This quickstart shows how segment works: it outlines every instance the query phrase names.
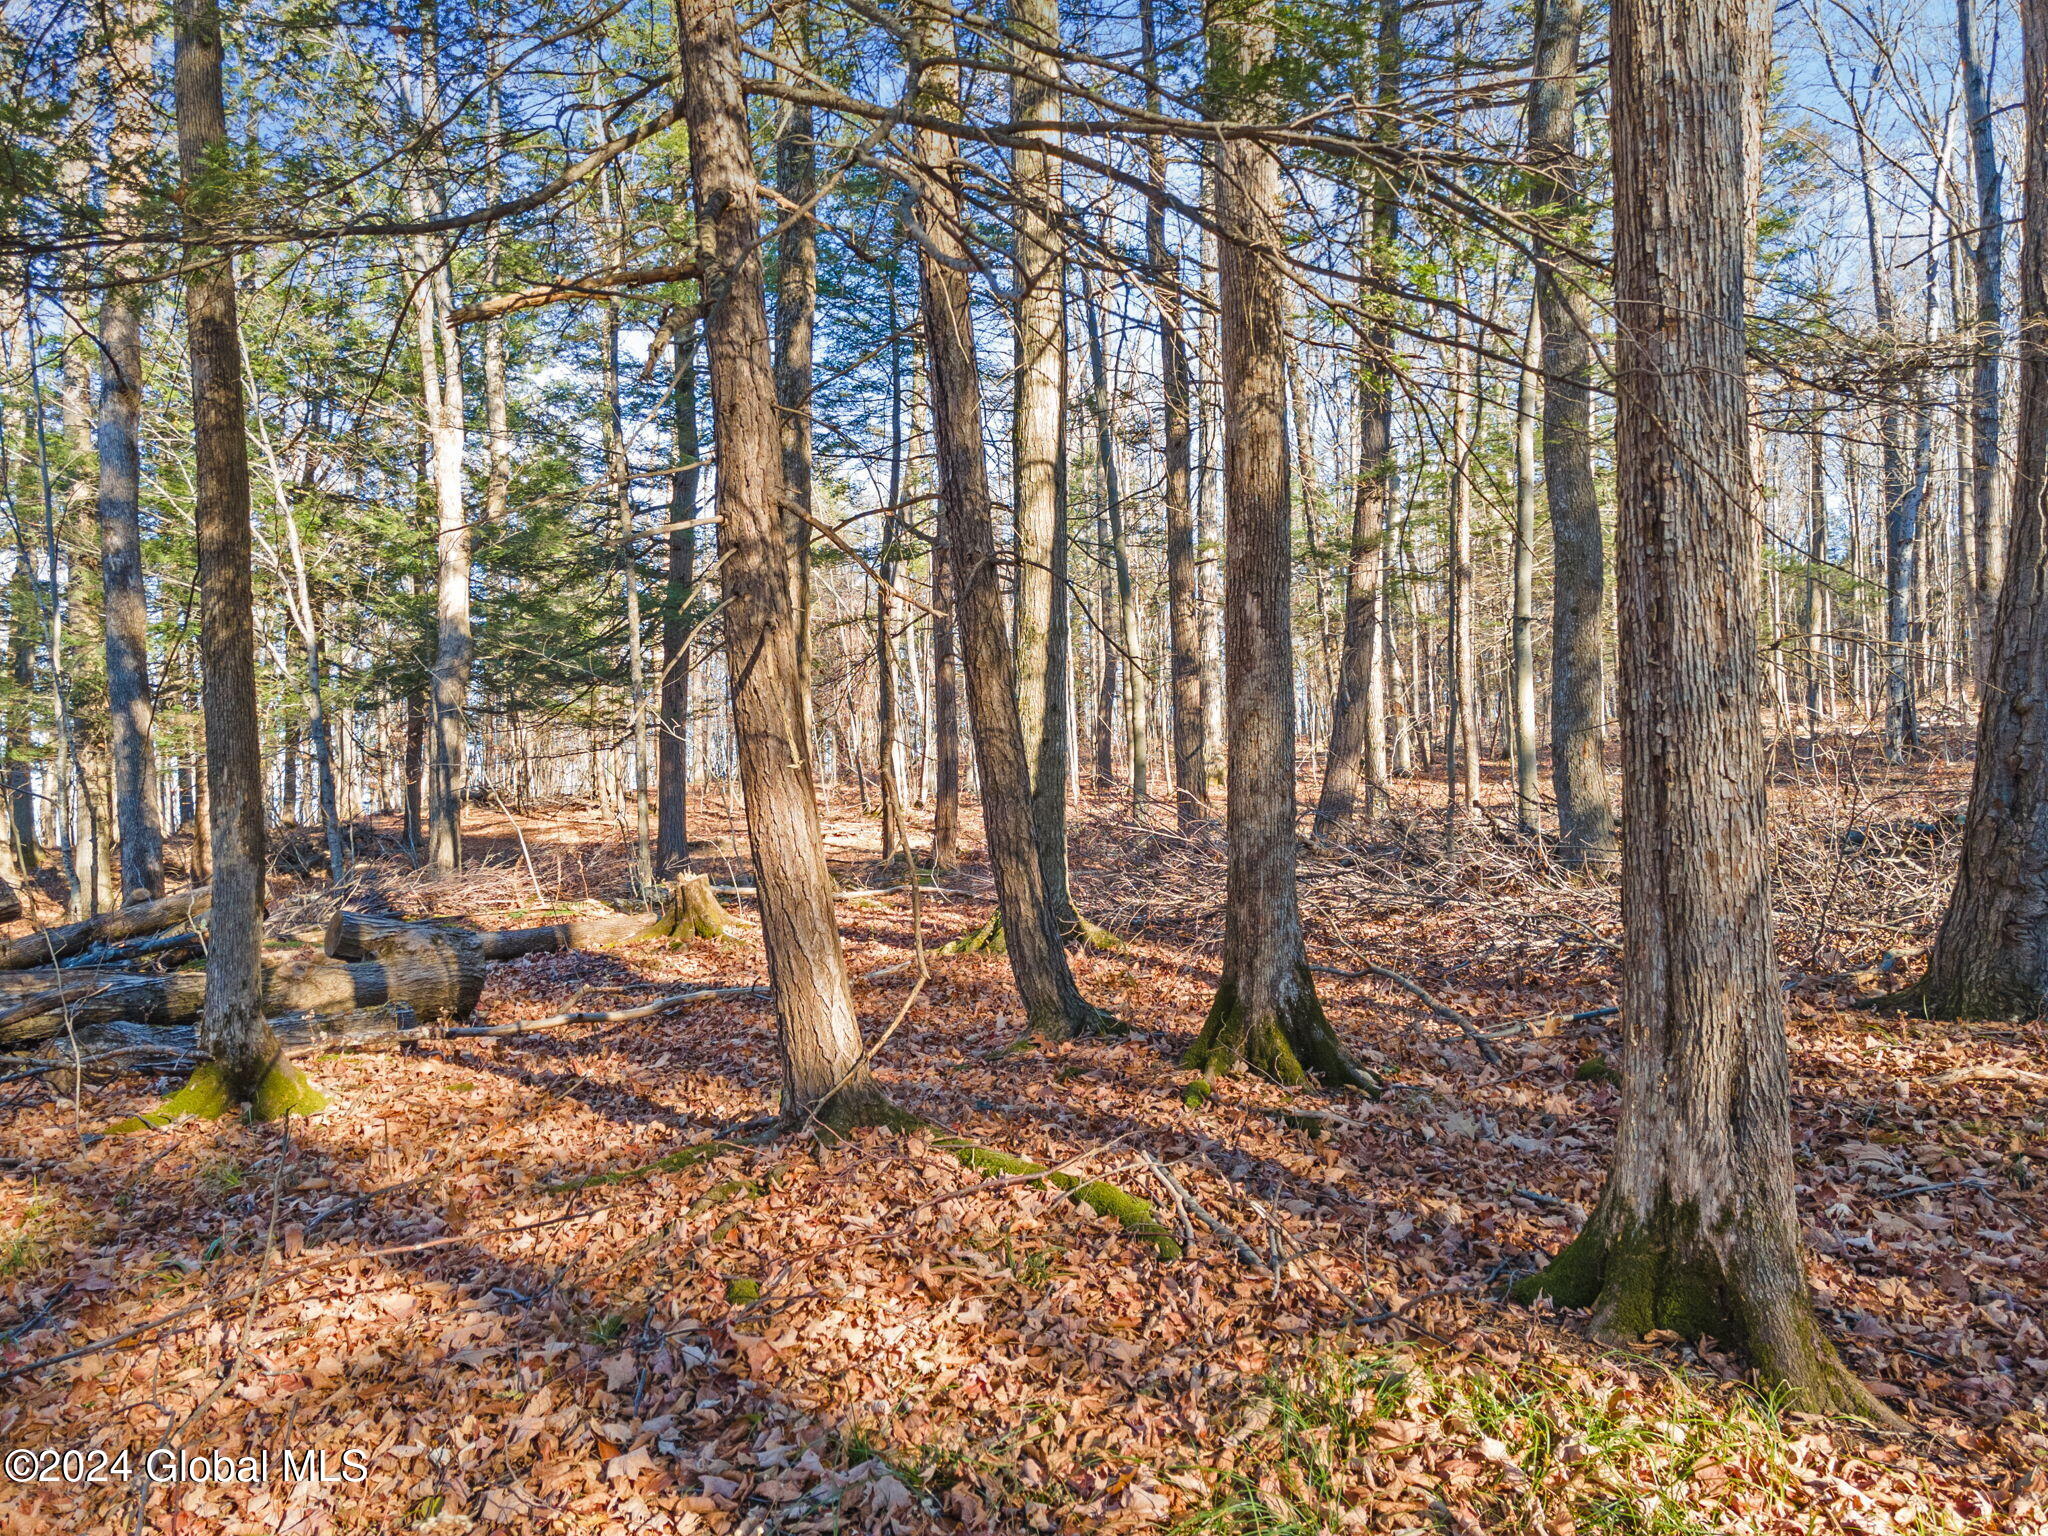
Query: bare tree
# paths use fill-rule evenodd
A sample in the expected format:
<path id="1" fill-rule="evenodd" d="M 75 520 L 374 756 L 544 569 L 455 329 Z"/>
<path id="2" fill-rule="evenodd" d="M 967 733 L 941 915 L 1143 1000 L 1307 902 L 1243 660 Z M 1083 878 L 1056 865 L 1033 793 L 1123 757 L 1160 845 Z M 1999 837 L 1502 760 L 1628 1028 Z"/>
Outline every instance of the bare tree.
<path id="1" fill-rule="evenodd" d="M 118 825 L 121 898 L 125 903 L 163 895 L 162 831 L 152 746 L 153 696 L 149 678 L 147 600 L 142 566 L 139 515 L 143 353 L 137 259 L 118 247 L 112 265 L 121 282 L 109 288 L 101 310 L 102 371 L 98 433 L 100 550 L 115 816 Z M 153 137 L 151 96 L 155 6 L 133 0 L 108 8 L 107 54 L 114 105 L 108 148 L 109 171 L 104 201 L 108 232 L 117 237 L 134 232 Z"/>
<path id="2" fill-rule="evenodd" d="M 1018 714 L 1014 656 L 1001 589 L 988 478 L 955 139 L 943 128 L 927 125 L 917 129 L 919 265 L 940 506 L 953 611 L 957 614 L 989 857 L 993 867 L 1003 936 L 1030 1030 L 1052 1038 L 1099 1032 L 1109 1020 L 1083 999 L 1073 979 L 1032 831 L 1029 772 Z M 950 14 L 922 2 L 917 10 L 909 62 L 915 75 L 915 98 L 927 121 L 952 119 L 959 111 Z"/>
<path id="3" fill-rule="evenodd" d="M 1296 880 L 1295 697 L 1291 626 L 1290 475 L 1285 427 L 1287 390 L 1286 284 L 1280 264 L 1280 165 L 1270 149 L 1244 138 L 1228 138 L 1217 147 L 1218 292 L 1224 427 L 1226 700 L 1230 749 L 1227 792 L 1228 868 L 1222 981 L 1188 1064 L 1206 1073 L 1225 1073 L 1242 1064 L 1281 1081 L 1373 1087 L 1373 1081 L 1347 1055 L 1322 1009 L 1306 959 Z M 1211 89 L 1218 101 L 1238 110 L 1259 106 L 1252 83 L 1273 58 L 1274 0 L 1251 0 L 1209 13 Z"/>
<path id="4" fill-rule="evenodd" d="M 1526 134 L 1532 203 L 1541 211 L 1536 277 L 1544 377 L 1542 436 L 1544 483 L 1553 541 L 1551 720 L 1552 782 L 1558 805 L 1561 856 L 1568 864 L 1611 864 L 1617 851 L 1613 807 L 1605 769 L 1603 624 L 1605 576 L 1602 530 L 1592 462 L 1590 407 L 1593 360 L 1587 274 L 1569 266 L 1566 250 L 1584 221 L 1575 126 L 1584 0 L 1538 0 Z"/>
<path id="5" fill-rule="evenodd" d="M 1626 838 L 1622 858 L 1622 1102 L 1609 1177 L 1581 1235 L 1518 1291 L 1595 1309 L 1596 1326 L 1616 1337 L 1663 1329 L 1738 1343 L 1809 1412 L 1883 1413 L 1821 1335 L 1805 1277 L 1793 1185 L 1788 1054 L 1771 923 L 1760 671 L 1754 635 L 1758 582 L 1743 331 L 1770 12 L 1764 0 L 1714 8 L 1681 0 L 1623 0 L 1613 8 L 1611 77 L 1614 101 L 1620 606 Z"/>
<path id="6" fill-rule="evenodd" d="M 893 1120 L 894 1114 L 873 1082 L 860 1036 L 837 928 L 801 708 L 780 438 L 760 251 L 760 211 L 742 80 L 738 25 L 726 0 L 675 0 L 680 76 L 705 291 L 711 300 L 704 326 L 718 463 L 716 503 L 720 520 L 725 641 L 745 812 L 760 904 L 762 935 L 776 1004 L 784 1079 L 782 1112 L 789 1123 L 813 1118 L 836 1130 Z"/>

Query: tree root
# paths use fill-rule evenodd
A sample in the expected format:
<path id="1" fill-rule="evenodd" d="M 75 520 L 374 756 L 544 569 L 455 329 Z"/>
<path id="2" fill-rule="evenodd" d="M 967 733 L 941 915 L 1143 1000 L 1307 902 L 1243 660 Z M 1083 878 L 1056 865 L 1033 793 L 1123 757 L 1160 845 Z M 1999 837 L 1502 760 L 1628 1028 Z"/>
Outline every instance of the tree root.
<path id="1" fill-rule="evenodd" d="M 972 1170 L 1002 1176 L 1042 1179 L 1098 1213 L 1114 1217 L 1128 1231 L 1150 1243 L 1162 1259 L 1175 1260 L 1182 1256 L 1181 1245 L 1160 1221 L 1153 1204 L 1102 1180 L 1086 1180 L 952 1136 L 941 1136 L 935 1142 Z"/>
<path id="2" fill-rule="evenodd" d="M 984 924 L 937 948 L 937 953 L 951 955 L 982 953 L 1007 954 L 1007 949 L 1000 911 L 996 911 Z M 1107 952 L 1119 952 L 1125 947 L 1123 940 L 1112 931 L 1075 912 L 1060 926 L 1064 941 Z"/>

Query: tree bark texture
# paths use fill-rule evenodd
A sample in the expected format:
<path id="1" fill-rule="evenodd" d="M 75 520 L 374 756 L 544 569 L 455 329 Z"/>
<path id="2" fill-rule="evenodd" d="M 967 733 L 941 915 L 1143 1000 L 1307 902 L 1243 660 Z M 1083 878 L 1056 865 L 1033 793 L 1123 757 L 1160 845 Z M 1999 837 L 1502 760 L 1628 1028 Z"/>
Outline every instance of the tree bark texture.
<path id="1" fill-rule="evenodd" d="M 739 30 L 727 0 L 676 0 L 675 10 L 695 209 L 709 305 L 704 334 L 719 464 L 715 494 L 721 534 L 725 640 L 742 789 L 784 1072 L 783 1115 L 794 1123 L 814 1117 L 835 1130 L 888 1117 L 887 1106 L 869 1073 L 836 926 L 802 712 L 779 430 L 760 250 L 760 212 L 742 81 Z"/>
<path id="2" fill-rule="evenodd" d="M 265 814 L 255 667 L 249 479 L 236 290 L 231 258 L 212 248 L 208 217 L 230 202 L 220 23 L 216 0 L 178 0 L 176 42 L 176 93 L 181 175 L 188 232 L 186 307 L 194 434 L 195 513 L 212 877 L 209 957 L 199 1043 L 221 1069 L 235 1098 L 252 1099 L 279 1050 L 263 1016 L 260 956 L 264 905 Z"/>
<path id="3" fill-rule="evenodd" d="M 1290 477 L 1285 429 L 1287 376 L 1286 287 L 1279 265 L 1280 165 L 1268 149 L 1246 139 L 1227 139 L 1217 149 L 1218 292 L 1224 428 L 1226 705 L 1229 752 L 1226 804 L 1228 851 L 1225 937 L 1220 987 L 1188 1064 L 1210 1074 L 1243 1065 L 1282 1081 L 1373 1086 L 1345 1052 L 1322 1009 L 1306 959 L 1296 880 L 1295 699 L 1291 627 Z M 1246 92 L 1247 78 L 1273 57 L 1274 25 L 1271 0 L 1210 12 L 1212 85 L 1217 110 L 1253 114 L 1263 105 Z"/>
<path id="4" fill-rule="evenodd" d="M 1811 1412 L 1879 1412 L 1820 1332 L 1805 1279 L 1793 1185 L 1788 1054 L 1771 926 L 1760 671 L 1754 633 L 1759 585 L 1742 331 L 1770 14 L 1763 0 L 1740 7 L 1702 7 L 1685 0 L 1622 0 L 1613 13 L 1620 598 L 1626 838 L 1622 858 L 1622 1101 L 1609 1177 L 1581 1235 L 1520 1290 L 1594 1308 L 1597 1328 L 1618 1337 L 1664 1328 L 1745 1346 L 1762 1373 Z"/>
<path id="5" fill-rule="evenodd" d="M 1106 1019 L 1082 998 L 1072 976 L 1033 834 L 1030 777 L 1017 705 L 1015 662 L 1001 587 L 986 459 L 968 272 L 953 136 L 934 127 L 918 129 L 921 297 L 929 374 L 941 520 L 965 666 L 969 716 L 979 775 L 984 826 L 1008 955 L 1030 1030 L 1055 1039 L 1099 1031 Z M 958 68 L 935 60 L 955 52 L 948 14 L 922 3 L 916 14 L 912 58 L 916 97 L 926 115 L 950 119 L 957 115 Z"/>

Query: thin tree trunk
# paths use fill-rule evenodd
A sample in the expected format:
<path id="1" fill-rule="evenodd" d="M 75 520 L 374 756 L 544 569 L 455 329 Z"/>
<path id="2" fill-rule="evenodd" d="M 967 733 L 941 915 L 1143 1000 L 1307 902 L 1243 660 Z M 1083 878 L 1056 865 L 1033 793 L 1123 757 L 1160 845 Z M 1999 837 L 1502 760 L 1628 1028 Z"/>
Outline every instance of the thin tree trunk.
<path id="1" fill-rule="evenodd" d="M 2040 705 L 2048 689 L 2048 0 L 2023 2 L 2026 162 L 2019 273 L 2020 290 L 2018 427 L 2008 547 L 1982 696 L 1973 782 L 1957 874 L 1923 980 L 1891 1002 L 1922 1016 L 1949 1019 L 2029 1019 L 2048 1006 L 2048 935 L 2039 916 L 2048 902 L 2048 841 L 2038 808 L 2048 801 L 2048 713 Z"/>
<path id="2" fill-rule="evenodd" d="M 1810 765 L 1817 765 L 1823 712 L 1822 680 L 1824 632 L 1822 572 L 1827 553 L 1826 536 L 1825 418 L 1819 409 L 1820 395 L 1815 392 L 1816 407 L 1808 439 L 1808 470 L 1806 571 L 1803 585 L 1801 618 L 1806 642 L 1805 675 L 1805 706 L 1807 726 L 1807 760 Z"/>
<path id="3" fill-rule="evenodd" d="M 1281 1081 L 1373 1086 L 1348 1056 L 1323 1012 L 1307 962 L 1296 883 L 1295 696 L 1291 627 L 1290 485 L 1286 435 L 1286 287 L 1278 263 L 1281 208 L 1279 166 L 1271 151 L 1248 139 L 1228 139 L 1216 147 L 1226 512 L 1226 689 L 1230 750 L 1227 797 L 1228 869 L 1222 978 L 1189 1064 L 1207 1073 L 1229 1072 L 1240 1063 Z M 1248 5 L 1209 12 L 1211 80 L 1232 95 L 1273 58 L 1273 0 L 1254 0 Z M 1232 102 L 1230 110 L 1263 117 L 1269 102 Z"/>
<path id="4" fill-rule="evenodd" d="M 1175 802 L 1178 826 L 1185 832 L 1209 817 L 1208 744 L 1201 688 L 1201 618 L 1194 515 L 1191 494 L 1191 383 L 1179 260 L 1168 246 L 1164 202 L 1149 198 L 1145 210 L 1146 268 L 1159 318 L 1159 361 L 1164 410 L 1162 501 L 1165 521 L 1170 693 Z M 1146 82 L 1148 111 L 1161 112 L 1155 11 L 1157 0 L 1141 0 L 1142 69 Z M 1159 136 L 1147 140 L 1146 178 L 1161 195 L 1166 191 L 1165 144 Z"/>
<path id="5" fill-rule="evenodd" d="M 691 185 L 711 301 L 704 328 L 719 462 L 715 493 L 720 517 L 725 636 L 741 782 L 760 907 L 762 936 L 776 1005 L 784 1081 L 782 1111 L 786 1123 L 815 1119 L 837 1130 L 895 1118 L 869 1073 L 831 904 L 831 890 L 801 709 L 780 435 L 760 252 L 760 219 L 736 20 L 725 0 L 675 0 L 680 86 L 689 139 Z"/>
<path id="6" fill-rule="evenodd" d="M 101 573 L 115 809 L 119 838 L 121 902 L 131 902 L 163 895 L 162 831 L 152 742 L 153 696 L 149 679 L 147 602 L 142 569 L 139 518 L 142 351 L 139 292 L 133 285 L 109 287 L 100 315 L 102 363 L 98 440 Z M 151 64 L 156 8 L 131 2 L 107 10 L 114 35 L 108 39 L 108 63 L 115 104 L 109 143 L 104 215 L 109 233 L 119 236 L 134 225 L 152 143 Z M 134 255 L 117 249 L 111 262 L 116 276 L 131 278 L 138 272 Z"/>
<path id="7" fill-rule="evenodd" d="M 232 204 L 222 180 L 227 140 L 222 85 L 222 41 L 216 0 L 178 0 L 176 39 L 176 93 L 183 206 L 188 229 L 186 307 L 194 428 L 195 514 L 213 890 L 200 1045 L 218 1067 L 231 1100 L 260 1102 L 278 1077 L 279 1046 L 262 1013 L 261 949 L 266 855 L 259 717 L 255 674 L 249 478 L 236 291 L 231 258 L 212 248 L 208 219 Z M 302 1098 L 290 1107 L 314 1107 Z"/>
<path id="8" fill-rule="evenodd" d="M 1091 368 L 1090 406 L 1096 422 L 1099 469 L 1102 479 L 1115 627 L 1112 639 L 1109 611 L 1099 615 L 1106 649 L 1118 652 L 1117 663 L 1122 679 L 1121 694 L 1130 777 L 1129 790 L 1134 808 L 1142 807 L 1147 799 L 1149 772 L 1147 744 L 1149 735 L 1145 672 L 1139 662 L 1141 642 L 1125 524 L 1125 509 L 1111 406 L 1104 335 L 1104 296 L 1095 282 L 1084 277 L 1082 300 Z"/>
<path id="9" fill-rule="evenodd" d="M 1611 864 L 1618 854 L 1613 805 L 1604 762 L 1605 722 L 1602 612 L 1605 594 L 1605 562 L 1591 445 L 1592 315 L 1587 286 L 1591 274 L 1574 267 L 1566 249 L 1577 240 L 1585 218 L 1578 182 L 1575 123 L 1584 0 L 1539 0 L 1527 124 L 1530 200 L 1541 212 L 1543 238 L 1536 242 L 1536 285 L 1543 344 L 1544 391 L 1542 433 L 1545 493 L 1553 540 L 1551 721 L 1552 783 L 1558 806 L 1560 857 L 1567 864 L 1599 867 Z"/>
<path id="10" fill-rule="evenodd" d="M 662 615 L 662 669 L 659 696 L 657 845 L 655 855 L 656 874 L 665 879 L 689 868 L 688 811 L 689 664 L 687 650 L 691 613 L 697 529 L 677 525 L 668 534 L 666 583 Z M 697 399 L 697 322 L 686 320 L 674 339 L 674 457 L 679 467 L 671 477 L 670 523 L 684 525 L 696 519 L 699 489 Z"/>
<path id="11" fill-rule="evenodd" d="M 1537 400 L 1541 347 L 1540 306 L 1532 305 L 1528 318 L 1523 364 L 1518 377 L 1516 433 L 1516 512 L 1512 535 L 1512 637 L 1513 753 L 1519 830 L 1532 836 L 1538 832 L 1539 806 L 1536 686 L 1534 642 L 1534 581 L 1537 487 Z"/>
<path id="12" fill-rule="evenodd" d="M 1472 464 L 1476 429 L 1474 403 L 1477 382 L 1475 362 L 1464 346 L 1462 326 L 1454 326 L 1454 353 L 1451 366 L 1452 430 L 1449 496 L 1449 708 L 1446 734 L 1447 822 L 1453 829 L 1462 815 L 1477 803 L 1479 786 L 1478 714 L 1473 622 L 1473 566 L 1471 501 Z"/>
<path id="13" fill-rule="evenodd" d="M 812 598 L 813 432 L 812 410 L 814 337 L 817 301 L 816 223 L 809 208 L 818 195 L 815 127 L 810 106 L 784 102 L 775 143 L 775 184 L 784 204 L 778 211 L 774 293 L 774 370 L 786 508 L 783 513 L 791 552 L 791 588 L 797 647 L 799 703 L 805 730 L 799 739 L 807 754 L 814 750 L 815 736 Z M 779 69 L 800 70 L 809 64 L 808 10 L 801 8 L 778 19 Z"/>
<path id="14" fill-rule="evenodd" d="M 1000 586 L 982 423 L 982 414 L 954 137 L 929 125 L 918 130 L 915 149 L 921 164 L 919 260 L 941 515 L 965 660 L 966 682 L 987 842 L 1006 947 L 1030 1031 L 1057 1039 L 1101 1030 L 1108 1020 L 1081 997 L 1070 970 L 1032 833 L 1030 780 L 1017 707 L 1015 663 Z M 921 0 L 915 18 L 910 60 L 915 97 L 926 115 L 951 120 L 958 114 L 958 67 L 933 60 L 954 53 L 951 17 Z"/>
<path id="15" fill-rule="evenodd" d="M 1033 129 L 1023 134 L 1011 162 L 1018 201 L 1013 277 L 1017 294 L 1016 377 L 1013 415 L 1013 481 L 1017 592 L 1015 620 L 1018 710 L 1031 782 L 1032 825 L 1049 898 L 1064 929 L 1074 920 L 1067 849 L 1068 712 L 1070 691 L 1071 622 L 1066 582 L 1068 547 L 1063 445 L 1066 390 L 1063 247 L 1055 225 L 1061 211 L 1059 163 L 1044 145 L 1056 151 L 1062 137 L 1056 129 Z M 1013 118 L 1019 121 L 1055 121 L 1060 116 L 1060 93 L 1045 81 L 1058 70 L 1046 52 L 1060 45 L 1058 0 L 1017 0 L 1010 12 L 1020 73 L 1011 80 Z"/>
<path id="16" fill-rule="evenodd" d="M 1980 52 L 1974 0 L 1957 0 L 1958 33 L 1968 133 L 1976 196 L 1974 240 L 1966 239 L 1974 288 L 1976 349 L 1970 382 L 1969 429 L 1970 462 L 1970 524 L 1975 559 L 1969 574 L 1974 600 L 1974 625 L 1980 641 L 1972 668 L 1981 677 L 1990 657 L 1990 642 L 2004 562 L 2006 514 L 2000 503 L 2001 365 L 2003 342 L 2003 268 L 2004 232 L 2002 175 L 1995 139 L 1995 123 Z"/>
<path id="17" fill-rule="evenodd" d="M 1700 6 L 1688 0 L 1619 0 L 1611 28 L 1615 158 L 1619 557 L 1626 838 L 1623 851 L 1622 1100 L 1609 1178 L 1581 1236 L 1518 1290 L 1593 1309 L 1603 1333 L 1634 1338 L 1657 1328 L 1735 1342 L 1807 1412 L 1883 1413 L 1822 1336 L 1804 1275 L 1793 1179 L 1788 1055 L 1772 936 L 1760 676 L 1755 637 L 1758 589 L 1742 329 L 1770 10 Z"/>

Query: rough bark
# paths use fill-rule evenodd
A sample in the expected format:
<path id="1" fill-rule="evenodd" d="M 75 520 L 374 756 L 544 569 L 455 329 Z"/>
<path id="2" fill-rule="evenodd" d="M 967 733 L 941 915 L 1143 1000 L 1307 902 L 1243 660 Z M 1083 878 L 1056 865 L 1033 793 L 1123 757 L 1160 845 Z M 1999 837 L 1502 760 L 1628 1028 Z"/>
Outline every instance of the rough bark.
<path id="1" fill-rule="evenodd" d="M 979 378 L 953 135 L 933 127 L 920 127 L 916 140 L 922 183 L 918 200 L 920 287 L 931 393 L 940 511 L 964 658 L 970 722 L 979 776 L 984 826 L 1011 968 L 1024 1006 L 1027 1029 L 1054 1039 L 1101 1030 L 1107 1019 L 1081 997 L 1067 961 L 1032 827 L 1030 777 L 1017 705 L 1015 660 L 1003 602 L 985 452 Z M 916 12 L 910 58 L 917 99 L 927 117 L 950 119 L 958 114 L 956 66 L 938 60 L 955 54 L 949 14 L 921 2 Z"/>
<path id="2" fill-rule="evenodd" d="M 139 518 L 142 351 L 139 291 L 131 285 L 109 287 L 100 315 L 102 363 L 98 435 L 101 574 L 115 816 L 118 834 L 121 901 L 147 900 L 163 895 L 162 831 L 152 749 L 152 699 L 148 663 L 148 618 L 141 557 Z M 109 9 L 108 67 L 114 97 L 104 215 L 109 234 L 119 236 L 135 224 L 151 142 L 151 60 L 156 9 L 132 2 Z M 116 277 L 136 276 L 135 256 L 117 248 L 112 263 Z"/>
<path id="3" fill-rule="evenodd" d="M 955 618 L 957 599 L 943 529 L 931 552 L 932 591 L 935 604 L 942 610 L 932 618 L 933 678 L 933 716 L 932 749 L 935 757 L 933 795 L 933 830 L 930 860 L 934 871 L 949 871 L 959 863 L 960 771 L 957 628 Z"/>
<path id="4" fill-rule="evenodd" d="M 1291 628 L 1290 485 L 1285 429 L 1286 385 L 1285 283 L 1279 265 L 1280 166 L 1269 150 L 1246 139 L 1229 139 L 1218 146 L 1219 300 L 1224 423 L 1226 703 L 1230 749 L 1226 803 L 1228 851 L 1225 933 L 1221 983 L 1189 1064 L 1209 1073 L 1227 1072 L 1241 1063 L 1280 1081 L 1371 1087 L 1373 1082 L 1347 1056 L 1322 1010 L 1306 960 L 1296 883 L 1295 700 Z M 1271 59 L 1274 43 L 1272 0 L 1255 0 L 1247 6 L 1211 11 L 1211 87 L 1217 111 L 1255 117 L 1264 105 L 1246 90 L 1247 77 Z"/>
<path id="5" fill-rule="evenodd" d="M 1618 855 L 1614 811 L 1605 765 L 1603 624 L 1605 561 L 1591 440 L 1592 316 L 1586 285 L 1592 275 L 1574 265 L 1566 251 L 1584 225 L 1575 124 L 1584 0 L 1539 0 L 1527 121 L 1530 198 L 1543 236 L 1536 242 L 1536 286 L 1543 345 L 1542 449 L 1545 493 L 1553 544 L 1551 721 L 1552 783 L 1558 806 L 1560 858 L 1569 865 L 1609 866 Z"/>
<path id="6" fill-rule="evenodd" d="M 1537 402 L 1541 341 L 1539 307 L 1532 305 L 1528 318 L 1522 366 L 1519 371 L 1516 406 L 1516 513 L 1511 533 L 1512 613 L 1511 617 L 1513 748 L 1518 830 L 1531 837 L 1537 833 L 1539 808 L 1535 646 L 1534 641 L 1534 581 L 1537 491 Z"/>
<path id="7" fill-rule="evenodd" d="M 231 257 L 214 248 L 208 219 L 231 204 L 219 16 L 215 0 L 178 0 L 176 42 L 176 96 L 183 203 L 188 231 L 186 309 L 194 435 L 195 513 L 212 876 L 209 962 L 199 1040 L 222 1074 L 231 1098 L 254 1101 L 279 1049 L 264 1018 L 260 961 L 264 904 L 265 834 L 259 715 L 255 673 L 249 479 L 236 290 Z"/>
<path id="8" fill-rule="evenodd" d="M 2048 828 L 2039 811 L 2048 801 L 2048 0 L 2023 3 L 2026 154 L 2019 279 L 2018 424 L 2007 555 L 1991 637 L 1978 726 L 1974 775 L 1957 873 L 1923 980 L 1888 1003 L 1934 1018 L 2030 1019 L 2048 1009 Z"/>
<path id="9" fill-rule="evenodd" d="M 1582 1234 L 1520 1291 L 1593 1307 L 1599 1330 L 1628 1338 L 1659 1328 L 1745 1346 L 1763 1375 L 1811 1412 L 1881 1413 L 1821 1335 L 1804 1275 L 1793 1183 L 1788 1053 L 1771 928 L 1760 670 L 1753 633 L 1758 591 L 1742 325 L 1770 12 L 1764 3 L 1706 8 L 1681 0 L 1621 0 L 1613 16 L 1620 604 L 1626 841 L 1623 849 L 1622 1102 L 1609 1177 Z"/>
<path id="10" fill-rule="evenodd" d="M 802 720 L 780 442 L 760 250 L 760 212 L 742 81 L 739 30 L 727 0 L 675 0 L 682 102 L 688 129 L 693 198 L 709 297 L 705 338 L 719 465 L 715 494 L 721 531 L 726 653 L 745 813 L 760 903 L 762 937 L 775 999 L 784 1079 L 782 1113 L 792 1124 L 814 1118 L 836 1130 L 893 1117 L 868 1070 L 831 903 L 831 890 Z"/>

